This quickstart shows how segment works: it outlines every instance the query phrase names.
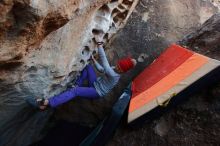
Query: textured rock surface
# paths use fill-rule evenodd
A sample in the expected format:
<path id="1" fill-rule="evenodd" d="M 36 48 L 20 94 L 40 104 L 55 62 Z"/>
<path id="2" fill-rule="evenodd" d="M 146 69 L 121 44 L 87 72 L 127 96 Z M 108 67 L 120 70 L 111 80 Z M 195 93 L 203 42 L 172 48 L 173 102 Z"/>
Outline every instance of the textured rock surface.
<path id="1" fill-rule="evenodd" d="M 0 145 L 26 145 L 43 135 L 41 132 L 52 112 L 51 110 L 40 112 L 28 106 L 24 99 L 28 98 L 43 97 L 47 98 L 63 91 L 74 79 L 79 71 L 87 64 L 89 59 L 95 48 L 94 38 L 102 32 L 106 41 L 119 29 L 123 26 L 136 3 L 136 0 L 115 0 L 110 2 L 110 0 L 61 0 L 48 0 L 44 1 L 36 0 L 2 0 L 0 4 L 0 89 Z M 61 116 L 65 111 L 68 119 L 84 123 L 93 125 L 101 118 L 105 115 L 104 111 L 96 109 L 93 107 L 102 108 L 104 100 L 95 102 L 86 100 L 75 101 L 76 105 L 72 110 L 75 116 L 68 118 L 73 116 L 64 110 L 58 110 Z M 101 111 L 99 114 L 94 111 Z"/>
<path id="2" fill-rule="evenodd" d="M 220 49 L 220 13 L 217 14 L 213 16 L 207 21 L 198 29 L 192 33 L 186 36 L 185 37 L 181 42 L 180 40 L 180 44 L 190 47 L 193 50 L 201 53 L 211 57 L 213 58 L 220 59 L 219 53 Z"/>
<path id="3" fill-rule="evenodd" d="M 212 17 L 201 26 L 204 16 L 200 17 L 200 10 L 203 9 L 211 11 L 212 7 L 208 1 L 173 1 L 174 8 L 181 5 L 177 10 L 182 12 L 179 14 L 178 12 L 169 14 L 170 11 L 164 11 L 164 9 L 169 9 L 169 1 L 155 1 L 152 3 L 146 0 L 142 0 L 138 5 L 135 12 L 131 16 L 126 27 L 116 35 L 115 40 L 112 41 L 112 45 L 115 49 L 123 51 L 136 55 L 137 58 L 140 53 L 147 53 L 148 57 L 145 62 L 139 64 L 138 70 L 148 64 L 152 62 L 155 57 L 171 42 L 179 41 L 182 45 L 185 45 L 195 51 L 213 58 L 220 60 L 219 45 L 220 40 L 219 39 L 220 33 L 219 29 L 220 23 L 220 17 L 219 13 Z M 160 118 L 150 122 L 145 122 L 141 127 L 134 129 L 122 128 L 116 132 L 116 134 L 111 142 L 109 142 L 108 146 L 123 145 L 129 145 L 133 146 L 140 145 L 218 145 L 220 141 L 219 140 L 220 136 L 219 125 L 220 121 L 219 108 L 220 103 L 219 99 L 220 91 L 220 87 L 218 83 L 214 88 L 207 89 L 196 95 L 191 97 L 188 101 L 165 114 Z M 147 22 L 141 21 L 145 9 L 150 7 L 153 8 L 152 15 L 147 16 L 148 18 Z M 168 20 L 176 20 L 183 22 L 181 24 L 175 23 L 169 23 Z M 219 11 L 214 8 L 213 14 Z M 131 47 L 135 52 L 129 52 Z M 130 36 L 122 39 L 121 36 Z M 154 29 L 155 25 L 158 28 Z M 194 15 L 189 17 L 188 15 Z M 165 31 L 167 33 L 161 33 Z"/>
<path id="4" fill-rule="evenodd" d="M 2 0 L 0 3 L 0 110 L 0 145 L 26 145 L 43 135 L 42 130 L 53 111 L 49 110 L 44 112 L 40 112 L 28 106 L 25 100 L 28 97 L 43 96 L 47 98 L 64 90 L 76 76 L 77 72 L 81 70 L 86 64 L 95 48 L 94 39 L 101 31 L 106 34 L 104 37 L 106 42 L 110 39 L 115 32 L 124 26 L 137 1 L 133 0 L 101 0 L 47 0 L 43 1 L 37 0 Z M 182 37 L 201 25 L 204 21 L 219 10 L 207 0 L 191 0 L 183 1 L 179 0 L 175 1 L 171 0 L 141 0 L 124 29 L 119 31 L 117 35 L 113 37 L 106 47 L 106 52 L 113 65 L 118 58 L 128 55 L 131 55 L 143 62 L 138 65 L 135 70 L 124 76 L 114 92 L 110 93 L 106 98 L 93 101 L 78 98 L 67 104 L 57 109 L 55 115 L 59 118 L 84 124 L 91 125 L 95 125 L 107 113 L 125 85 L 146 66 L 154 60 L 168 44 L 180 40 Z M 197 116 L 197 111 L 191 106 L 192 100 L 186 108 L 174 111 L 161 119 L 152 123 L 139 131 L 134 131 L 125 130 L 118 134 L 121 138 L 113 141 L 113 145 L 125 145 L 162 144 L 166 143 L 166 135 L 171 135 L 177 133 L 184 125 L 181 119 L 190 120 Z M 190 42 L 198 35 L 192 35 L 186 38 L 185 44 L 192 46 L 197 43 Z M 176 125 L 181 125 L 171 134 L 169 128 Z M 186 145 L 178 137 L 172 141 Z M 193 112 L 192 117 L 185 116 L 191 109 Z M 213 90 L 213 95 L 217 96 L 219 92 L 218 90 Z M 207 117 L 211 116 L 209 115 L 213 110 L 207 110 Z M 218 114 L 210 121 L 218 120 Z M 165 123 L 168 123 L 168 127 L 161 129 Z M 137 135 L 135 140 L 128 137 Z M 219 131 L 212 130 L 213 135 Z M 215 41 L 211 41 L 214 49 Z M 198 104 L 204 103 L 202 98 Z M 217 1 L 215 1 L 214 5 L 219 6 Z M 217 127 L 214 122 L 212 129 Z M 191 132 L 189 129 L 184 136 Z M 165 136 L 163 139 L 157 135 Z M 127 135 L 125 135 L 127 131 L 131 132 Z M 206 39 L 202 37 L 201 41 Z M 211 101 L 210 105 L 214 106 Z M 199 130 L 195 127 L 195 131 Z"/>

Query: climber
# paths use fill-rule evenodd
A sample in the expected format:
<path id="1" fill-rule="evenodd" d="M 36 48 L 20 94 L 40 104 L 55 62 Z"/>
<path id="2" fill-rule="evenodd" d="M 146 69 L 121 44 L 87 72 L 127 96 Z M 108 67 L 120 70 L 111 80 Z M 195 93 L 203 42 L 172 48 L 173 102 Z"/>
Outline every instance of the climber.
<path id="1" fill-rule="evenodd" d="M 89 64 L 84 68 L 80 76 L 76 81 L 75 87 L 63 92 L 48 99 L 40 98 L 36 99 L 37 105 L 38 103 L 39 108 L 43 110 L 49 106 L 50 107 L 55 107 L 64 103 L 78 96 L 83 98 L 94 99 L 105 96 L 118 82 L 121 74 L 126 72 L 132 68 L 136 65 L 136 60 L 129 57 L 119 60 L 115 68 L 110 67 L 102 45 L 103 45 L 102 39 L 97 39 L 102 41 L 97 41 L 99 59 L 100 59 L 102 65 L 99 64 L 96 59 L 92 56 L 92 60 L 93 60 L 95 66 L 99 72 L 103 72 L 103 76 L 97 78 L 94 70 L 93 67 Z M 83 87 L 82 85 L 85 79 L 89 80 L 88 81 L 88 87 Z"/>

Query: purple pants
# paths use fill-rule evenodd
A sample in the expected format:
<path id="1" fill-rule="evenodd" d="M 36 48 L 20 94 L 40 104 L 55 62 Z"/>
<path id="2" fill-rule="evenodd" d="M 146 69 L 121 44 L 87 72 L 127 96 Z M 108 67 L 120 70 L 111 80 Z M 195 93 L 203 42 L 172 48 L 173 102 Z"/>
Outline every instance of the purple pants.
<path id="1" fill-rule="evenodd" d="M 75 87 L 68 90 L 62 93 L 57 95 L 50 98 L 49 99 L 49 104 L 51 107 L 55 107 L 68 101 L 78 96 L 81 97 L 91 99 L 95 99 L 100 97 L 95 88 L 93 84 L 96 80 L 96 74 L 92 66 L 89 63 L 83 70 L 79 78 L 77 79 L 76 84 L 79 87 Z M 88 87 L 82 87 L 84 80 L 88 80 Z"/>

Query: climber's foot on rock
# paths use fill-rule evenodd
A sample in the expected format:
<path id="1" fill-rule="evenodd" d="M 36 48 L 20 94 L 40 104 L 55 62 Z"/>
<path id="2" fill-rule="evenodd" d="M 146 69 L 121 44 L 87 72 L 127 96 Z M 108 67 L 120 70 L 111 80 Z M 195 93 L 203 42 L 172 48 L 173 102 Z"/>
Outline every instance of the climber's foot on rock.
<path id="1" fill-rule="evenodd" d="M 37 98 L 36 101 L 39 108 L 39 109 L 44 110 L 48 107 L 49 101 L 48 99 L 41 98 Z"/>

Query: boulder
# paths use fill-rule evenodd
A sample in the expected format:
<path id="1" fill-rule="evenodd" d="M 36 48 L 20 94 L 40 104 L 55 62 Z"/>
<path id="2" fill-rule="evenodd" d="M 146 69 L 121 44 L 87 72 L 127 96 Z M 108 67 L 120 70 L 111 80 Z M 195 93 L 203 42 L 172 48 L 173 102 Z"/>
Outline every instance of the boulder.
<path id="1" fill-rule="evenodd" d="M 41 138 L 44 134 L 43 128 L 54 111 L 50 109 L 42 112 L 30 106 L 25 99 L 40 97 L 49 98 L 65 90 L 72 84 L 79 73 L 88 63 L 91 55 L 96 49 L 95 39 L 97 35 L 104 33 L 104 42 L 107 42 L 111 36 L 123 27 L 137 2 L 136 0 L 111 0 L 95 0 L 91 1 L 71 0 L 48 0 L 44 1 L 28 0 L 2 0 L 0 3 L 0 47 L 0 90 L 0 145 L 9 145 L 24 146 Z M 99 106 L 95 109 L 94 101 L 80 99 L 75 101 L 72 105 L 77 104 L 72 110 L 75 115 L 67 114 L 67 118 L 79 122 L 94 126 L 105 114 L 106 111 L 102 111 Z M 57 111 L 62 115 L 66 115 L 67 111 L 62 109 Z M 104 103 L 97 102 L 98 106 Z M 100 111 L 98 114 L 95 110 Z M 68 108 L 68 105 L 63 106 Z M 56 114 L 61 118 L 63 117 Z"/>

